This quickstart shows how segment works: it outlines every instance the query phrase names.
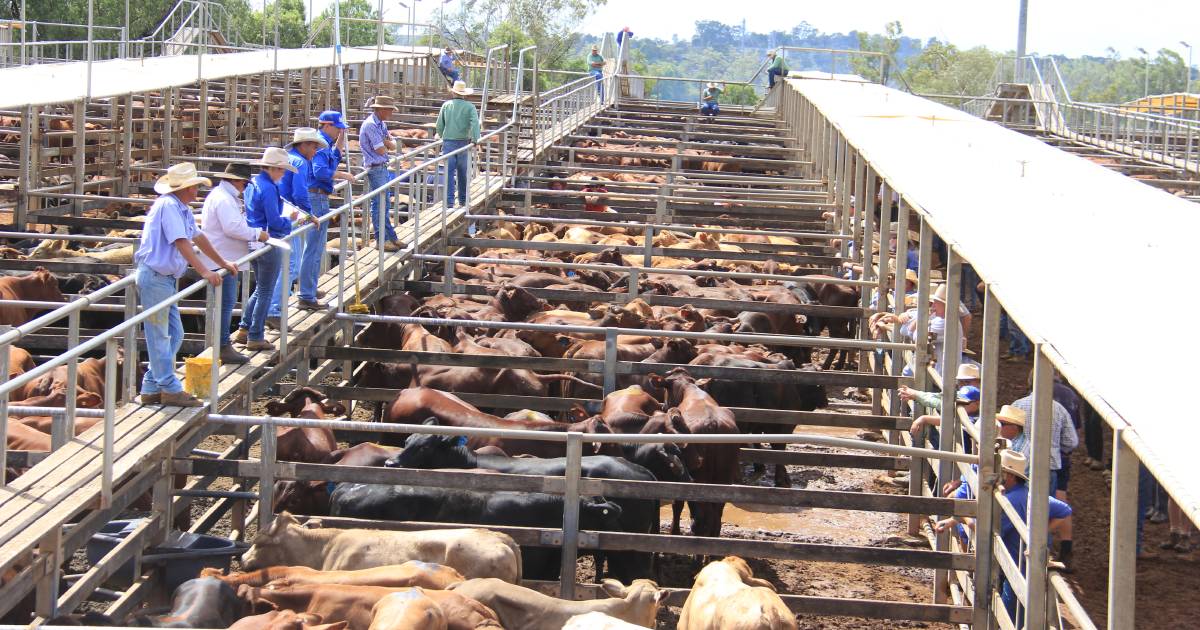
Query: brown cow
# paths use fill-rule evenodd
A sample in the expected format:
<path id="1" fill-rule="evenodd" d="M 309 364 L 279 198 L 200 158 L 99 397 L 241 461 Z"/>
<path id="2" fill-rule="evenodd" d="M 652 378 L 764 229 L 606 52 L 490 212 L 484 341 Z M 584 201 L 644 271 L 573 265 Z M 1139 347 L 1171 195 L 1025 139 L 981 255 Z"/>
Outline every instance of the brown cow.
<path id="1" fill-rule="evenodd" d="M 332 430 L 325 428 L 301 427 L 276 427 L 278 458 L 282 460 L 312 463 L 322 463 L 338 446 Z M 294 390 L 281 400 L 268 402 L 266 406 L 267 415 L 280 417 L 286 415 L 296 418 L 323 419 L 329 414 L 335 416 L 345 415 L 346 409 L 341 403 L 331 402 L 321 393 L 309 387 L 301 387 Z"/>
<path id="2" fill-rule="evenodd" d="M 7 419 L 7 449 L 40 452 L 49 452 L 51 448 L 51 435 L 38 430 L 13 419 Z"/>
<path id="3" fill-rule="evenodd" d="M 242 618 L 230 626 L 228 630 L 343 630 L 349 625 L 345 622 L 322 624 L 321 616 L 310 613 L 297 613 L 291 610 L 277 610 Z"/>
<path id="4" fill-rule="evenodd" d="M 57 280 L 45 267 L 37 267 L 33 272 L 23 276 L 10 276 L 0 277 L 0 299 L 8 300 L 64 302 L 65 298 L 59 290 Z M 42 308 L 15 306 L 0 306 L 0 325 L 20 326 L 34 319 L 38 314 L 48 309 Z"/>
<path id="5" fill-rule="evenodd" d="M 407 592 L 390 594 L 380 599 L 372 609 L 372 622 L 369 630 L 448 630 L 448 621 L 445 613 L 438 604 L 418 588 Z"/>
<path id="6" fill-rule="evenodd" d="M 347 621 L 349 630 L 368 630 L 371 625 L 374 606 L 383 598 L 394 593 L 403 593 L 411 590 L 368 586 L 352 586 L 321 584 L 264 589 L 244 585 L 238 588 L 238 597 L 249 603 L 252 610 L 291 609 L 318 614 L 324 619 L 335 619 Z M 475 630 L 481 628 L 502 628 L 494 611 L 479 603 L 455 592 L 418 589 L 420 593 L 432 599 L 445 614 L 450 628 L 456 630 Z"/>
<path id="7" fill-rule="evenodd" d="M 835 279 L 829 276 L 817 275 L 804 276 L 804 281 L 800 285 L 812 301 L 827 306 L 839 306 L 852 307 L 860 304 L 860 292 L 856 287 L 829 283 L 820 281 Z M 827 318 L 812 316 L 807 320 L 807 331 L 809 335 L 817 336 L 827 327 L 831 338 L 853 339 L 856 333 L 857 319 L 849 318 Z M 837 357 L 837 370 L 844 369 L 853 352 L 848 349 L 831 349 L 822 365 L 822 370 L 829 370 Z"/>
<path id="8" fill-rule="evenodd" d="M 36 365 L 30 353 L 24 349 L 14 346 L 10 346 L 8 376 L 9 379 L 34 369 Z"/>
<path id="9" fill-rule="evenodd" d="M 275 566 L 248 572 L 233 572 L 226 576 L 221 574 L 220 569 L 208 568 L 202 570 L 201 576 L 215 577 L 235 587 L 244 584 L 256 587 L 270 586 L 275 588 L 304 585 L 333 584 L 360 586 L 373 586 L 394 588 L 421 587 L 437 590 L 445 590 L 448 586 L 466 580 L 464 576 L 452 567 L 413 560 L 397 565 L 390 565 L 356 570 L 324 571 L 304 566 Z"/>

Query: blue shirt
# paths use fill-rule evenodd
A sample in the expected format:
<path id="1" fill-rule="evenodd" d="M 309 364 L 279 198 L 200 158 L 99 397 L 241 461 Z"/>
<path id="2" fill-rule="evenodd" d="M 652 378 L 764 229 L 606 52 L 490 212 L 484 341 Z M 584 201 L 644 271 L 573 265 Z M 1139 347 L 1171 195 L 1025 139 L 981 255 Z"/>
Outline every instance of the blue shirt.
<path id="1" fill-rule="evenodd" d="M 616 37 L 616 41 L 619 46 L 628 32 L 628 37 L 632 37 L 634 32 L 630 31 L 627 32 L 623 30 L 617 33 Z"/>
<path id="2" fill-rule="evenodd" d="M 281 215 L 282 205 L 282 200 L 278 186 L 270 178 L 265 172 L 261 172 L 248 183 L 243 194 L 247 215 L 248 224 L 252 227 L 263 228 L 267 229 L 269 236 L 273 238 L 279 238 L 286 237 L 291 231 L 291 221 Z"/>
<path id="3" fill-rule="evenodd" d="M 332 193 L 334 184 L 333 177 L 341 161 L 341 155 L 340 150 L 336 148 L 334 140 L 322 131 L 321 134 L 329 146 L 318 150 L 311 161 L 312 171 L 308 184 L 309 188 L 316 188 L 328 193 Z"/>
<path id="4" fill-rule="evenodd" d="M 1001 510 L 1000 536 L 1014 561 L 1020 563 L 1019 550 L 1020 536 L 1005 512 Z M 1004 496 L 1008 499 L 1023 522 L 1027 522 L 1028 485 L 1023 482 L 1004 492 Z M 1049 520 L 1056 520 L 1072 515 L 1072 509 L 1069 505 L 1051 496 L 1049 496 Z"/>
<path id="5" fill-rule="evenodd" d="M 294 148 L 288 150 L 289 162 L 297 169 L 297 173 L 286 171 L 278 186 L 280 193 L 285 200 L 307 212 L 311 212 L 311 206 L 308 199 L 309 180 L 312 169 L 311 161 L 307 159 Z"/>
<path id="6" fill-rule="evenodd" d="M 193 214 L 186 204 L 182 203 L 174 194 L 163 194 L 155 201 L 150 210 L 142 233 L 140 242 L 133 259 L 136 265 L 145 265 L 160 274 L 181 278 L 188 266 L 187 262 L 174 243 L 180 239 L 185 239 L 190 243 L 197 230 Z"/>
<path id="7" fill-rule="evenodd" d="M 364 166 L 369 167 L 384 165 L 388 162 L 388 156 L 377 153 L 377 149 L 385 146 L 385 139 L 388 135 L 385 123 L 373 113 L 362 123 L 359 132 L 360 149 L 363 155 Z"/>
<path id="8" fill-rule="evenodd" d="M 443 52 L 439 59 L 439 68 L 445 73 L 450 73 L 453 69 L 453 60 L 454 58 L 451 53 Z"/>
<path id="9" fill-rule="evenodd" d="M 906 268 L 915 271 L 919 271 L 919 252 L 914 249 L 909 249 L 907 253 Z"/>

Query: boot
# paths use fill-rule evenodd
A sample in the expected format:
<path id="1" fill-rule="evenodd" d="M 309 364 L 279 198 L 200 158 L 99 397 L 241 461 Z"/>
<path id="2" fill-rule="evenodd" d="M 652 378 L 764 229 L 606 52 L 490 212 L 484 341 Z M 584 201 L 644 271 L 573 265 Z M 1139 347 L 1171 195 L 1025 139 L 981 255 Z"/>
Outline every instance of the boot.
<path id="1" fill-rule="evenodd" d="M 1063 565 L 1062 572 L 1069 574 L 1073 573 L 1072 559 L 1073 557 L 1073 550 L 1069 547 L 1066 548 L 1059 551 L 1058 558 L 1059 562 Z"/>
<path id="2" fill-rule="evenodd" d="M 204 405 L 203 401 L 197 398 L 190 393 L 181 391 L 182 392 L 167 392 L 161 393 L 161 404 L 165 406 L 192 407 L 200 407 Z"/>
<path id="3" fill-rule="evenodd" d="M 228 364 L 242 364 L 247 363 L 249 358 L 239 352 L 231 345 L 221 346 L 219 357 L 221 363 Z"/>
<path id="4" fill-rule="evenodd" d="M 232 341 L 236 344 L 245 345 L 248 340 L 248 330 L 245 328 L 241 328 L 239 327 L 237 331 L 234 335 Z"/>
<path id="5" fill-rule="evenodd" d="M 1179 541 L 1174 547 L 1174 551 L 1181 553 L 1189 553 L 1195 546 L 1192 541 L 1192 538 L 1190 534 L 1179 534 Z"/>

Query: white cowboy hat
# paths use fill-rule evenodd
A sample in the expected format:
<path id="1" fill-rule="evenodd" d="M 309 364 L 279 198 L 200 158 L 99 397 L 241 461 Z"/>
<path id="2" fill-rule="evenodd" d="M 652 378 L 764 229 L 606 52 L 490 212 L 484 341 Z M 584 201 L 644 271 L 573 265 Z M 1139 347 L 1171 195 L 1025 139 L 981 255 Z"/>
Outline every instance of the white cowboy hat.
<path id="1" fill-rule="evenodd" d="M 262 159 L 252 164 L 257 166 L 283 168 L 293 173 L 299 172 L 297 168 L 291 164 L 288 153 L 283 149 L 279 147 L 269 147 L 264 150 Z"/>
<path id="2" fill-rule="evenodd" d="M 939 284 L 936 288 L 934 294 L 931 296 L 931 300 L 946 303 L 947 289 L 945 284 Z"/>
<path id="3" fill-rule="evenodd" d="M 396 109 L 394 99 L 390 96 L 382 95 L 378 95 L 368 101 L 366 105 L 367 108 L 378 109 Z"/>
<path id="4" fill-rule="evenodd" d="M 1006 449 L 1001 452 L 1001 470 L 1015 475 L 1023 479 L 1027 479 L 1026 469 L 1028 461 L 1024 455 L 1016 451 Z"/>
<path id="5" fill-rule="evenodd" d="M 980 370 L 978 365 L 970 363 L 964 363 L 959 366 L 956 376 L 956 380 L 980 380 Z"/>
<path id="6" fill-rule="evenodd" d="M 708 82 L 706 87 L 710 89 L 714 89 L 717 88 L 717 83 L 715 82 Z"/>
<path id="7" fill-rule="evenodd" d="M 994 415 L 997 421 L 1024 427 L 1026 426 L 1026 414 L 1022 409 L 1009 405 L 1005 405 Z"/>
<path id="8" fill-rule="evenodd" d="M 328 148 L 328 143 L 317 129 L 309 127 L 299 127 L 294 130 L 292 141 L 285 145 L 283 149 L 289 149 L 297 144 L 305 142 L 314 142 L 318 144 L 323 148 Z"/>
<path id="9" fill-rule="evenodd" d="M 464 81 L 460 80 L 454 82 L 453 86 L 450 89 L 451 92 L 463 96 L 467 96 L 475 94 L 473 88 L 468 87 Z"/>
<path id="10" fill-rule="evenodd" d="M 183 162 L 171 166 L 164 175 L 159 178 L 154 185 L 155 192 L 162 194 L 167 194 L 198 185 L 211 186 L 211 180 L 205 177 L 199 176 L 194 163 L 188 162 Z"/>

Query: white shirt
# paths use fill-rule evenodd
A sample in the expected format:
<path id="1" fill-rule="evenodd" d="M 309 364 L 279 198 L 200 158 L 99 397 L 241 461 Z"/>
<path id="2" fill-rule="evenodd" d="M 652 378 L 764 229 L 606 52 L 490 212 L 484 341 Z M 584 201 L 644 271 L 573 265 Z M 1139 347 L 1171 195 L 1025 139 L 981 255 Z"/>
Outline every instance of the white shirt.
<path id="1" fill-rule="evenodd" d="M 245 256 L 250 252 L 250 243 L 258 241 L 261 229 L 248 226 L 241 193 L 227 181 L 223 180 L 207 195 L 202 207 L 201 230 L 213 247 L 226 261 L 233 262 Z M 199 253 L 200 260 L 209 270 L 215 270 L 219 267 L 202 253 Z M 239 268 L 244 271 L 249 265 L 243 264 Z"/>

